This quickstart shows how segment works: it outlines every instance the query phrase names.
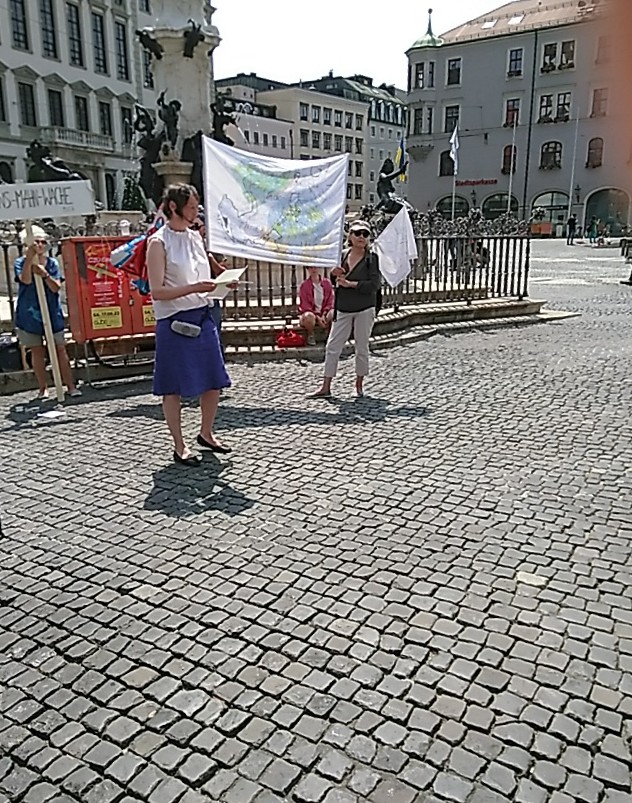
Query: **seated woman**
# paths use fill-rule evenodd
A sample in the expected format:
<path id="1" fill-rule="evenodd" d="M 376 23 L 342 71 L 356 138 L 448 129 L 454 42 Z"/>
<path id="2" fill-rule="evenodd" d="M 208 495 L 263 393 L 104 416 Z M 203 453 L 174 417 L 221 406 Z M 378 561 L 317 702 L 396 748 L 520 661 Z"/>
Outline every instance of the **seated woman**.
<path id="1" fill-rule="evenodd" d="M 311 266 L 308 270 L 308 278 L 300 284 L 299 297 L 300 326 L 307 330 L 307 345 L 315 345 L 314 331 L 317 326 L 328 330 L 334 317 L 334 294 L 331 282 L 321 276 L 319 268 Z"/>

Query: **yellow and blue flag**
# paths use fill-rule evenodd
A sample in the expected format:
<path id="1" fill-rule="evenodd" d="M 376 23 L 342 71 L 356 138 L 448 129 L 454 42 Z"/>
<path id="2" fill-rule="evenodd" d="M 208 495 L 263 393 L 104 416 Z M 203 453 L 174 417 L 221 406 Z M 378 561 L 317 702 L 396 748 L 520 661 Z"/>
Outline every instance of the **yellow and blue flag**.
<path id="1" fill-rule="evenodd" d="M 405 160 L 405 147 L 404 138 L 402 134 L 395 158 L 395 165 L 398 170 Z M 399 177 L 399 182 L 406 182 L 406 175 L 402 173 Z"/>

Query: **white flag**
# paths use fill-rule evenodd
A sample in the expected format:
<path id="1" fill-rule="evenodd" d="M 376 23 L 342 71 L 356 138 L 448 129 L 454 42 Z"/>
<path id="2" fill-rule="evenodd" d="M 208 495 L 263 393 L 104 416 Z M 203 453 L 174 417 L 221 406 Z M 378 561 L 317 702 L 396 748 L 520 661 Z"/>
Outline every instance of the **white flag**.
<path id="1" fill-rule="evenodd" d="M 380 271 L 390 286 L 394 288 L 406 278 L 411 270 L 411 261 L 417 260 L 418 252 L 414 232 L 407 209 L 402 208 L 374 242 L 374 249 L 378 253 Z"/>
<path id="2" fill-rule="evenodd" d="M 454 176 L 458 175 L 459 159 L 458 152 L 460 147 L 458 131 L 458 124 L 454 129 L 453 133 L 450 139 L 450 157 L 454 163 Z"/>

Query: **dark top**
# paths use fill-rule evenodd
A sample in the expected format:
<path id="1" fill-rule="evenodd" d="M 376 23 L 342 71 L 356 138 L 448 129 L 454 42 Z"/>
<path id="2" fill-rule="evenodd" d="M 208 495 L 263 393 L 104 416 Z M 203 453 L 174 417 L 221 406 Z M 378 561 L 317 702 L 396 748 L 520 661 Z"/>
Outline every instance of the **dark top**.
<path id="1" fill-rule="evenodd" d="M 377 254 L 369 252 L 350 271 L 348 265 L 348 254 L 344 257 L 342 266 L 347 272 L 345 277 L 350 281 L 358 282 L 357 288 L 346 288 L 337 286 L 335 277 L 331 277 L 336 287 L 336 298 L 335 309 L 340 312 L 353 313 L 376 307 L 377 295 L 381 285 L 381 279 Z"/>
<path id="2" fill-rule="evenodd" d="M 25 284 L 20 281 L 26 257 L 19 257 L 14 264 L 14 271 L 16 280 L 19 284 L 15 318 L 15 326 L 24 331 L 42 336 L 44 333 L 43 320 L 34 279 L 30 284 Z M 52 292 L 48 286 L 44 284 L 45 293 L 51 320 L 53 332 L 63 331 L 65 326 L 64 317 L 59 293 Z M 53 279 L 63 281 L 59 265 L 56 259 L 49 257 L 45 264 L 46 270 Z"/>

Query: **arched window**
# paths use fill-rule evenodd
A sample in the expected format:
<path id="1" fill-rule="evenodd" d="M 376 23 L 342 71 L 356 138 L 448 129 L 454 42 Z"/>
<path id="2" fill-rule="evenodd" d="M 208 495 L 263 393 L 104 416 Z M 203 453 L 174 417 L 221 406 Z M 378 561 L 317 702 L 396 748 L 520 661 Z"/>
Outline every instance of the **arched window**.
<path id="1" fill-rule="evenodd" d="M 602 166 L 603 162 L 603 156 L 604 140 L 599 137 L 589 140 L 586 168 L 594 168 Z"/>
<path id="2" fill-rule="evenodd" d="M 452 216 L 452 196 L 450 195 L 439 200 L 436 205 L 436 208 L 444 218 L 450 220 Z M 468 214 L 470 206 L 467 200 L 463 196 L 456 195 L 454 201 L 455 217 L 463 217 Z"/>
<path id="3" fill-rule="evenodd" d="M 13 183 L 13 171 L 12 167 L 9 163 L 5 161 L 0 161 L 0 181 L 8 183 Z"/>
<path id="4" fill-rule="evenodd" d="M 559 192 L 546 192 L 537 196 L 533 204 L 533 209 L 539 209 L 543 211 L 544 215 L 543 220 L 548 222 L 557 223 L 562 223 L 568 213 L 569 197 L 567 193 Z"/>
<path id="5" fill-rule="evenodd" d="M 516 172 L 517 151 L 516 146 L 510 145 L 506 145 L 503 150 L 502 171 L 503 174 L 508 175 Z"/>
<path id="6" fill-rule="evenodd" d="M 562 143 L 554 141 L 543 143 L 541 150 L 540 169 L 544 170 L 561 169 L 562 165 Z"/>
<path id="7" fill-rule="evenodd" d="M 510 211 L 514 214 L 518 214 L 519 206 L 518 200 L 512 195 L 510 201 L 508 193 L 500 192 L 487 197 L 482 203 L 481 208 L 484 217 L 489 220 L 493 220 Z"/>
<path id="8" fill-rule="evenodd" d="M 450 151 L 448 150 L 441 153 L 440 157 L 439 176 L 454 176 L 454 162 L 450 155 Z"/>
<path id="9" fill-rule="evenodd" d="M 587 200 L 585 220 L 589 221 L 594 216 L 606 226 L 612 236 L 617 236 L 622 234 L 629 222 L 630 198 L 627 192 L 616 188 L 595 191 Z"/>

